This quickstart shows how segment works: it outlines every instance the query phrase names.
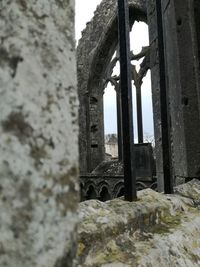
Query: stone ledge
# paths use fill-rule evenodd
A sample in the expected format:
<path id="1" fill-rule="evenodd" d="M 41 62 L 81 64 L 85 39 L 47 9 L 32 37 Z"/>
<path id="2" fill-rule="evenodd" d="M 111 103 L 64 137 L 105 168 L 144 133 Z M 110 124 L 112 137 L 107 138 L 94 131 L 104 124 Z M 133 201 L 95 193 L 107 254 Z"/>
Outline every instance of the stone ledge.
<path id="1" fill-rule="evenodd" d="M 175 188 L 176 195 L 166 195 L 158 193 L 149 189 L 138 192 L 138 201 L 132 203 L 126 202 L 121 198 L 108 201 L 104 203 L 96 200 L 92 200 L 81 203 L 79 212 L 81 220 L 79 231 L 79 245 L 78 256 L 79 266 L 86 267 L 101 267 L 111 266 L 115 267 L 130 266 L 152 266 L 156 267 L 179 266 L 189 266 L 194 267 L 200 265 L 200 213 L 199 208 L 200 200 L 200 181 L 195 180 Z"/>

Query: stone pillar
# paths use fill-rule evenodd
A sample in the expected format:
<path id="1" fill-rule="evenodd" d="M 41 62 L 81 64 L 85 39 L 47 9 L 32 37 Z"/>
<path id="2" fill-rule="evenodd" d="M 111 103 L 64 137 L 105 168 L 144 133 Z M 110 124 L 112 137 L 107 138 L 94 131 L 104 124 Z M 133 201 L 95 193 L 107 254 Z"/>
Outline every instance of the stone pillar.
<path id="1" fill-rule="evenodd" d="M 88 150 L 89 154 L 88 161 L 88 171 L 91 172 L 105 159 L 105 154 L 104 133 L 104 118 L 103 93 L 104 89 L 102 83 L 99 82 L 97 87 L 96 81 L 90 96 L 89 117 L 89 130 L 87 134 L 88 136 Z M 95 102 L 92 100 L 96 99 L 97 101 Z"/>
<path id="2" fill-rule="evenodd" d="M 73 258 L 76 252 L 76 229 L 77 219 L 76 212 L 79 192 L 77 180 L 78 172 L 78 147 L 77 104 L 75 60 L 74 27 L 74 0 L 64 1 L 53 0 L 49 1 L 39 0 L 35 1 L 15 0 L 10 1 L 0 0 L 0 7 L 0 267 L 74 267 Z"/>
<path id="3" fill-rule="evenodd" d="M 188 0 L 175 0 L 171 1 L 165 0 L 162 2 L 165 46 L 166 66 L 166 75 L 168 79 L 168 86 L 170 98 L 170 107 L 172 130 L 172 137 L 174 156 L 174 172 L 176 183 L 183 183 L 185 180 L 193 178 L 200 178 L 200 143 L 199 139 L 200 135 L 200 130 L 199 81 L 199 69 L 197 36 L 194 25 L 195 25 L 195 17 L 197 23 L 199 19 L 198 18 L 197 13 L 199 10 L 199 5 L 195 2 L 198 7 L 194 12 L 194 1 Z"/>
<path id="4" fill-rule="evenodd" d="M 200 1 L 196 0 L 193 0 L 195 1 L 191 3 L 194 3 L 194 9 L 193 7 L 195 21 L 194 34 L 196 35 L 197 41 L 196 45 L 198 53 L 198 64 L 197 69 L 196 67 L 198 78 L 199 76 L 198 83 L 199 81 L 198 88 L 199 88 L 198 92 L 199 106 L 199 110 L 200 108 L 200 70 L 199 72 L 200 68 L 200 29 L 199 31 L 200 27 Z"/>
<path id="5" fill-rule="evenodd" d="M 153 112 L 154 124 L 155 144 L 156 166 L 156 170 L 158 182 L 158 191 L 164 191 L 163 168 L 162 144 L 161 127 L 161 118 L 160 95 L 160 71 L 159 67 L 158 48 L 158 40 L 157 25 L 156 4 L 156 0 L 146 1 L 147 7 L 147 16 L 149 28 L 149 32 L 150 52 L 150 66 L 151 72 L 152 92 Z"/>

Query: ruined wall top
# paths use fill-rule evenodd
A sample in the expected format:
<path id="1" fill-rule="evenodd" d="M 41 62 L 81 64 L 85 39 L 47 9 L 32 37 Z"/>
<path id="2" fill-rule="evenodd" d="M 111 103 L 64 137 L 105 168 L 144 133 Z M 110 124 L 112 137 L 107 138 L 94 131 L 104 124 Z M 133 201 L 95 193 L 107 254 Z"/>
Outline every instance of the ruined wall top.
<path id="1" fill-rule="evenodd" d="M 131 267 L 135 266 L 148 267 L 163 267 L 167 266 L 186 267 L 198 267 L 200 259 L 199 249 L 200 243 L 200 216 L 199 205 L 200 183 L 197 179 L 175 188 L 175 195 L 166 195 L 158 193 L 149 189 L 140 191 L 138 195 L 138 201 L 133 203 L 123 201 L 123 197 L 102 203 L 96 200 L 91 200 L 80 203 L 80 207 L 79 211 L 81 219 L 81 223 L 79 229 L 79 240 L 78 259 L 81 267 L 91 267 L 95 266 L 102 267 Z"/>

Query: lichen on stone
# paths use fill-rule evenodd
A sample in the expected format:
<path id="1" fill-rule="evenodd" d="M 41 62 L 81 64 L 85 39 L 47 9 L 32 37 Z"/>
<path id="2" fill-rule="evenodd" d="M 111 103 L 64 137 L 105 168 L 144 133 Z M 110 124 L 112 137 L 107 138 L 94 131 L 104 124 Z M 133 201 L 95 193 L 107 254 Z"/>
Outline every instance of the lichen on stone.
<path id="1" fill-rule="evenodd" d="M 96 200 L 87 201 L 80 204 L 79 212 L 80 216 L 79 239 L 78 260 L 81 267 L 125 266 L 136 267 L 164 267 L 168 266 L 181 267 L 198 267 L 200 263 L 200 216 L 199 205 L 197 205 L 198 193 L 200 189 L 200 181 L 195 180 L 175 188 L 176 195 L 166 195 L 155 192 L 149 189 L 138 192 L 138 202 L 126 202 L 121 198 L 108 201 L 104 203 Z"/>

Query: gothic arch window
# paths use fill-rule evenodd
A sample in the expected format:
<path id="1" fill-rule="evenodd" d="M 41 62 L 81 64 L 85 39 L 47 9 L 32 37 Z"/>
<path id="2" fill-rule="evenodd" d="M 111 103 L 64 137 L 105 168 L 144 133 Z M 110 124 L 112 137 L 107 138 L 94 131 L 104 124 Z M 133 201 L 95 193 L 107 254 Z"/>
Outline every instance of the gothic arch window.
<path id="1" fill-rule="evenodd" d="M 99 200 L 102 201 L 106 201 L 111 199 L 111 196 L 107 187 L 105 186 L 104 186 L 101 188 Z"/>
<path id="2" fill-rule="evenodd" d="M 78 87 L 80 105 L 79 119 L 80 127 L 79 145 L 80 155 L 80 172 L 82 177 L 88 176 L 88 179 L 102 179 L 102 177 L 97 177 L 96 170 L 101 169 L 103 165 L 106 170 L 102 175 L 106 175 L 105 180 L 110 178 L 107 176 L 118 175 L 119 180 L 123 180 L 122 151 L 121 137 L 120 128 L 120 112 L 119 97 L 121 88 L 119 81 L 119 71 L 115 72 L 119 63 L 118 40 L 117 7 L 117 1 L 113 0 L 103 0 L 97 9 L 93 18 L 84 31 L 78 46 L 77 51 Z M 147 42 L 140 47 L 142 48 L 138 51 L 131 50 L 131 60 L 132 70 L 131 75 L 133 87 L 136 87 L 137 102 L 136 100 L 137 120 L 134 124 L 134 128 L 138 128 L 139 143 L 148 142 L 144 138 L 142 117 L 142 90 L 143 91 L 150 91 L 148 86 L 143 90 L 142 87 L 143 82 L 150 71 L 150 49 Z M 111 162 L 111 165 L 117 164 L 117 171 L 113 173 L 114 167 L 105 165 L 105 161 L 109 159 L 105 153 L 104 134 L 105 136 L 104 113 L 104 93 L 108 84 L 114 88 L 116 95 L 116 106 L 118 122 L 117 126 L 118 130 L 118 159 L 115 159 L 119 164 Z M 142 0 L 129 0 L 130 28 L 131 29 L 139 23 L 145 24 L 148 30 L 146 8 L 146 1 Z M 138 38 L 139 34 L 132 34 L 133 43 Z M 96 192 L 99 193 L 98 182 L 95 185 Z M 143 114 L 148 113 L 145 109 Z M 121 193 L 124 191 L 121 187 Z M 154 176 L 151 174 L 150 179 Z M 149 97 L 151 99 L 151 91 Z M 114 195 L 112 191 L 110 195 Z"/>
<path id="3" fill-rule="evenodd" d="M 79 141 L 80 145 L 80 169 L 81 173 L 91 173 L 105 158 L 104 135 L 103 104 L 103 93 L 108 80 L 117 90 L 119 79 L 119 77 L 112 77 L 112 71 L 118 59 L 111 60 L 117 48 L 118 44 L 117 6 L 117 2 L 115 0 L 109 1 L 103 0 L 101 4 L 95 13 L 95 16 L 87 26 L 79 43 L 77 50 L 78 85 L 80 104 L 80 137 Z M 130 0 L 130 20 L 131 28 L 135 21 L 141 21 L 146 22 L 146 10 L 145 1 L 141 0 Z M 139 84 L 146 71 L 145 66 L 137 76 L 133 70 L 133 75 Z M 148 54 L 148 49 L 144 49 L 141 53 L 136 55 L 132 55 L 132 57 L 138 59 L 141 55 Z M 149 60 L 145 60 L 143 64 Z"/>
<path id="4" fill-rule="evenodd" d="M 86 199 L 89 199 L 87 200 L 92 199 L 97 199 L 97 194 L 94 186 L 92 185 L 90 185 L 87 190 L 86 193 Z"/>

